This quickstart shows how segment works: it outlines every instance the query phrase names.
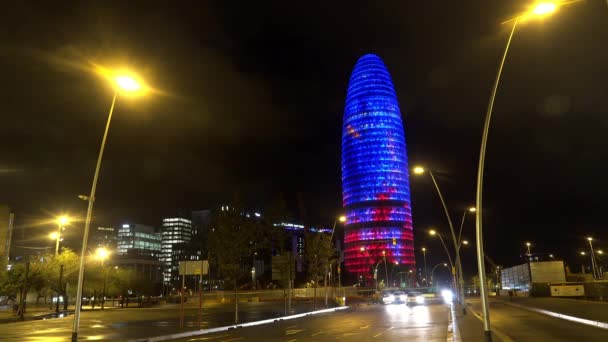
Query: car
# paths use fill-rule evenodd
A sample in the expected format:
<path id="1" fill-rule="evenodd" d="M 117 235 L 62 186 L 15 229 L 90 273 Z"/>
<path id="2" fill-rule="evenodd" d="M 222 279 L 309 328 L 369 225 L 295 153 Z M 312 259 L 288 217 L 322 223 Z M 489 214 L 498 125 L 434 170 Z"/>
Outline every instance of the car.
<path id="1" fill-rule="evenodd" d="M 393 292 L 385 291 L 382 296 L 382 303 L 386 305 L 393 304 L 405 304 L 407 301 L 407 295 L 405 292 L 401 291 L 397 291 Z"/>
<path id="2" fill-rule="evenodd" d="M 407 304 L 410 305 L 421 305 L 425 304 L 425 297 L 421 294 L 423 293 L 412 291 L 414 292 L 410 292 L 407 296 Z"/>

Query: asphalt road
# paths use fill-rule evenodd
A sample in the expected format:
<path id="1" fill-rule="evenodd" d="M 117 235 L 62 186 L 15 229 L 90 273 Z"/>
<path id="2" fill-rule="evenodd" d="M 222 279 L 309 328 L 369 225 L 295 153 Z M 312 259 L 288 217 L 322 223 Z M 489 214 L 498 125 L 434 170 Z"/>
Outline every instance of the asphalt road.
<path id="1" fill-rule="evenodd" d="M 181 339 L 176 341 L 215 341 L 219 342 L 254 341 L 279 341 L 283 342 L 312 341 L 334 341 L 338 340 L 353 341 L 446 341 L 449 319 L 449 306 L 441 304 L 431 304 L 433 305 L 408 307 L 404 305 L 364 305 L 354 309 L 278 322 L 265 325 L 235 329 L 227 331 Z"/>
<path id="2" fill-rule="evenodd" d="M 516 307 L 511 306 L 502 301 L 496 300 L 491 300 L 490 304 L 491 322 L 492 326 L 499 330 L 513 340 L 518 342 L 535 341 L 574 341 L 578 342 L 587 341 L 608 341 L 608 330 L 598 328 L 568 321 L 533 312 Z M 475 312 L 481 313 L 481 306 L 478 299 L 473 299 L 468 301 Z M 604 310 L 608 310 L 607 305 Z"/>
<path id="3" fill-rule="evenodd" d="M 179 305 L 168 305 L 153 308 L 137 308 L 84 311 L 81 316 L 79 337 L 83 340 L 92 341 L 123 341 L 146 337 L 163 335 L 197 329 L 197 310 L 194 306 L 185 309 L 185 329 L 179 329 Z M 11 341 L 28 342 L 49 342 L 70 341 L 73 316 L 63 318 L 0 324 L 0 341 L 5 342 Z M 284 306 L 282 302 L 261 302 L 259 303 L 239 303 L 239 322 L 246 322 L 254 321 L 277 317 L 284 315 Z M 206 328 L 231 325 L 234 319 L 233 304 L 223 304 L 207 303 L 204 307 L 201 328 Z M 294 309 L 298 312 L 312 311 L 312 303 L 296 303 Z"/>

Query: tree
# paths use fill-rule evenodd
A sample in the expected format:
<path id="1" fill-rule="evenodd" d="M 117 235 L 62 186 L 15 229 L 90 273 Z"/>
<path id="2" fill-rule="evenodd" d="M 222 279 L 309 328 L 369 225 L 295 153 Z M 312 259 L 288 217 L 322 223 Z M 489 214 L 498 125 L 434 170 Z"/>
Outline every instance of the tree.
<path id="1" fill-rule="evenodd" d="M 215 212 L 210 225 L 209 240 L 209 250 L 214 259 L 217 268 L 219 272 L 224 279 L 224 284 L 231 283 L 234 289 L 235 309 L 235 324 L 238 323 L 238 294 L 237 294 L 239 278 L 243 276 L 249 268 L 243 264 L 245 259 L 251 258 L 256 247 L 255 238 L 260 232 L 256 232 L 257 224 L 255 224 L 251 217 L 247 216 L 241 205 L 225 206 L 223 210 Z"/>
<path id="2" fill-rule="evenodd" d="M 471 285 L 472 285 L 474 289 L 479 289 L 481 284 L 479 275 L 475 274 L 471 279 Z M 487 287 L 489 289 L 493 289 L 495 283 L 493 278 L 494 274 L 488 274 L 486 275 Z"/>
<path id="3" fill-rule="evenodd" d="M 306 231 L 305 234 L 305 257 L 309 278 L 312 280 L 314 289 L 313 308 L 316 308 L 316 293 L 317 285 L 326 273 L 330 260 L 334 254 L 334 250 L 330 235 L 326 234 Z"/>

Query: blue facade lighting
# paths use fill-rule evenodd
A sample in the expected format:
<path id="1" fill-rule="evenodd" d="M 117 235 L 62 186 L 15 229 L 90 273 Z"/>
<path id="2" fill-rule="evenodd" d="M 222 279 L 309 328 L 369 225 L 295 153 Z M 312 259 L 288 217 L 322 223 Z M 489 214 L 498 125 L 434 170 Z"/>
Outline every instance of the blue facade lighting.
<path id="1" fill-rule="evenodd" d="M 375 263 L 385 257 L 387 262 L 415 267 L 408 166 L 404 131 L 401 114 L 390 75 L 382 60 L 377 55 L 367 54 L 358 60 L 352 73 L 349 83 L 345 108 L 342 139 L 342 169 L 343 205 L 346 211 L 345 240 L 345 263 L 347 271 L 353 273 L 368 274 Z"/>

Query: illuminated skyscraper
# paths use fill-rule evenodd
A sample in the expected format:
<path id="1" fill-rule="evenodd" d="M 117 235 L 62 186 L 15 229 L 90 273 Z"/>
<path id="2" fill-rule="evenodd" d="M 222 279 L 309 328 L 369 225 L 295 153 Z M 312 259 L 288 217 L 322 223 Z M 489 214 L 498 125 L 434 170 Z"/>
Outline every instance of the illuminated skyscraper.
<path id="1" fill-rule="evenodd" d="M 372 275 L 372 267 L 386 256 L 387 262 L 409 265 L 415 267 L 408 166 L 403 125 L 395 91 L 389 74 L 382 60 L 376 55 L 368 54 L 358 59 L 350 79 L 347 94 L 343 125 L 342 142 L 342 169 L 343 205 L 346 211 L 345 242 L 345 265 L 348 272 L 359 274 L 367 277 Z"/>

